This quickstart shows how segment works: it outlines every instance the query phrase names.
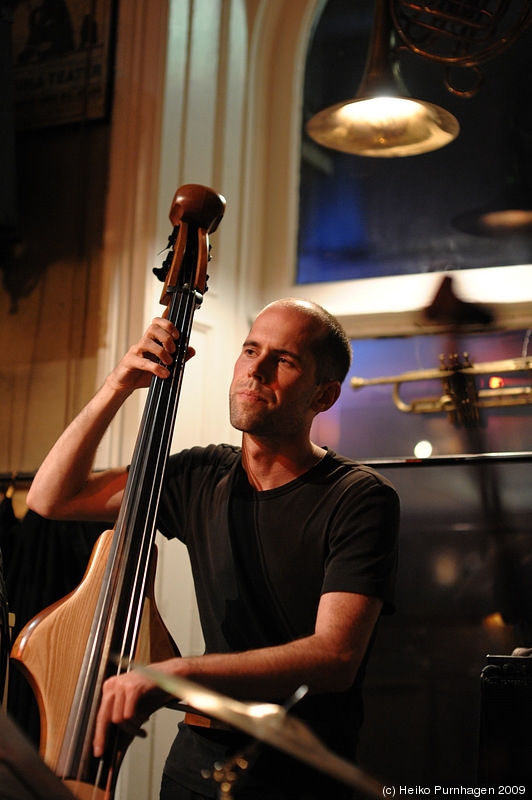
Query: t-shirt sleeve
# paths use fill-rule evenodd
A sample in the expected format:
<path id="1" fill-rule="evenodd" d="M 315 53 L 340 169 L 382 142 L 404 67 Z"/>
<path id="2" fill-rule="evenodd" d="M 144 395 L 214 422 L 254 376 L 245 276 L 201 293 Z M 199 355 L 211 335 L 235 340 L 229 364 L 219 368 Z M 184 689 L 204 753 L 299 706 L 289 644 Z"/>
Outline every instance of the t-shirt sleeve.
<path id="1" fill-rule="evenodd" d="M 199 450 L 186 450 L 179 453 L 171 455 L 167 462 L 157 514 L 157 528 L 168 539 L 177 538 L 184 542 L 186 535 L 186 524 L 187 520 L 186 499 L 190 495 L 193 476 L 193 464 L 200 456 Z"/>
<path id="2" fill-rule="evenodd" d="M 325 571 L 322 593 L 334 591 L 354 592 L 383 599 L 383 613 L 393 613 L 397 562 L 397 544 L 399 521 L 399 499 L 391 484 L 368 479 L 362 487 L 353 487 L 352 493 L 347 493 L 332 519 L 329 537 L 329 552 L 325 564 Z"/>

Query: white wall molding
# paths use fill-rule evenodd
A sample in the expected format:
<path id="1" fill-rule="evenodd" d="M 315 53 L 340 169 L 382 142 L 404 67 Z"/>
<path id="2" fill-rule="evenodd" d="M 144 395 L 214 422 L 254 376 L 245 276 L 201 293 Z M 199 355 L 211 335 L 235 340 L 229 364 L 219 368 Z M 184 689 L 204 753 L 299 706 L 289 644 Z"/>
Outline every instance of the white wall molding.
<path id="1" fill-rule="evenodd" d="M 103 259 L 106 290 L 101 304 L 107 306 L 107 332 L 105 343 L 98 356 L 98 383 L 100 383 L 142 331 L 144 320 L 144 303 L 147 266 L 150 262 L 154 238 L 160 143 L 161 96 L 158 87 L 163 86 L 167 30 L 167 0 L 121 0 L 119 11 L 112 119 L 109 187 L 106 206 L 106 224 Z M 140 398 L 135 398 L 122 410 L 105 437 L 98 455 L 98 466 L 125 463 L 129 458 L 138 427 Z"/>

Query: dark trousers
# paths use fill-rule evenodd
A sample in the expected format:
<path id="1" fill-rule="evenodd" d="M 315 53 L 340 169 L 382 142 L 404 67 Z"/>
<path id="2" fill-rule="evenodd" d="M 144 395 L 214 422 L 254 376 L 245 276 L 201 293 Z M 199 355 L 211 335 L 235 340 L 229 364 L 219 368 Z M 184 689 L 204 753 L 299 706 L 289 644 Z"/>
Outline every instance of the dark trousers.
<path id="1" fill-rule="evenodd" d="M 234 796 L 235 800 L 308 800 L 315 800 L 316 795 L 297 794 L 296 797 L 292 791 L 288 794 L 271 791 L 267 789 L 261 790 L 245 788 L 244 784 L 239 792 L 238 782 L 235 786 Z M 213 800 L 213 794 L 203 794 L 193 791 L 182 786 L 174 781 L 166 775 L 163 775 L 160 794 L 160 800 Z M 321 792 L 319 796 L 326 800 L 336 800 L 336 794 L 330 794 L 322 795 Z M 219 798 L 219 791 L 214 796 Z"/>
<path id="2" fill-rule="evenodd" d="M 159 800 L 212 800 L 212 795 L 199 794 L 180 785 L 164 774 L 162 780 Z"/>

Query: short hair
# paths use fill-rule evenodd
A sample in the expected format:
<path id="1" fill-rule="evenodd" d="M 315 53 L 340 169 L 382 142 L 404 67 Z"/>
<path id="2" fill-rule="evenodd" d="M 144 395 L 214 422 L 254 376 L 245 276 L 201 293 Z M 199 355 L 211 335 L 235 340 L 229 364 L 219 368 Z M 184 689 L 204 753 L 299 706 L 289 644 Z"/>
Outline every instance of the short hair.
<path id="1" fill-rule="evenodd" d="M 344 328 L 334 316 L 320 305 L 312 301 L 295 298 L 285 298 L 270 304 L 290 308 L 294 308 L 312 318 L 321 328 L 310 345 L 316 361 L 316 381 L 319 384 L 333 379 L 343 383 L 351 365 L 352 357 L 352 349 L 350 341 Z"/>

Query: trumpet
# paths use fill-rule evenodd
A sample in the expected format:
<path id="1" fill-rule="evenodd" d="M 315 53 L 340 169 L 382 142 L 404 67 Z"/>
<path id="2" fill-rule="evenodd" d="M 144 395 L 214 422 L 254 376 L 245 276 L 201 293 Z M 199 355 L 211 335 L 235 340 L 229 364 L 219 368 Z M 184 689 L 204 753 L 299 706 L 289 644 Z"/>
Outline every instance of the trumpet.
<path id="1" fill-rule="evenodd" d="M 445 356 L 441 355 L 439 368 L 415 370 L 394 376 L 365 379 L 354 376 L 349 383 L 354 390 L 373 385 L 393 384 L 393 400 L 396 407 L 404 413 L 435 413 L 446 412 L 452 424 L 462 424 L 468 427 L 478 425 L 480 421 L 480 408 L 527 405 L 532 403 L 532 357 L 525 357 L 472 364 L 468 353 L 464 353 L 463 357 L 453 354 L 446 363 Z M 443 393 L 436 397 L 425 397 L 406 402 L 400 397 L 400 388 L 404 382 L 440 380 L 443 387 Z M 531 385 L 511 387 L 500 386 L 487 389 L 477 389 L 475 378 L 481 375 L 494 375 L 527 371 Z"/>

